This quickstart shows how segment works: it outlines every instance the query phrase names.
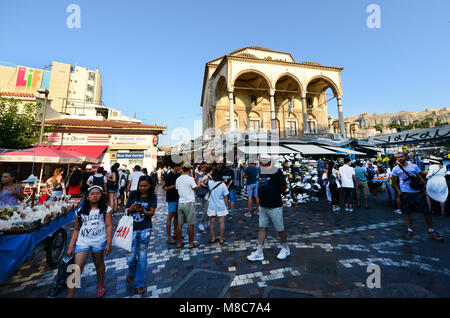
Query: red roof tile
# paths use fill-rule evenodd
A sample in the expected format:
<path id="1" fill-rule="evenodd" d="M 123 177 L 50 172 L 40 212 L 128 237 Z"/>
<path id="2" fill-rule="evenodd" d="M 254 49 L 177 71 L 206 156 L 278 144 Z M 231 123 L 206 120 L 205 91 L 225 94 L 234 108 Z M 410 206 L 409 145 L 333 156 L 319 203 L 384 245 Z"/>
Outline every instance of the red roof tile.
<path id="1" fill-rule="evenodd" d="M 0 95 L 5 97 L 9 96 L 14 97 L 33 98 L 35 98 L 35 95 L 33 94 L 28 93 L 12 92 L 0 92 Z"/>
<path id="2" fill-rule="evenodd" d="M 93 127 L 116 128 L 135 128 L 148 129 L 163 130 L 167 129 L 167 126 L 149 125 L 116 121 L 103 120 L 87 120 L 66 118 L 66 119 L 49 120 L 44 123 L 49 124 L 59 124 L 65 126 L 70 126 Z"/>

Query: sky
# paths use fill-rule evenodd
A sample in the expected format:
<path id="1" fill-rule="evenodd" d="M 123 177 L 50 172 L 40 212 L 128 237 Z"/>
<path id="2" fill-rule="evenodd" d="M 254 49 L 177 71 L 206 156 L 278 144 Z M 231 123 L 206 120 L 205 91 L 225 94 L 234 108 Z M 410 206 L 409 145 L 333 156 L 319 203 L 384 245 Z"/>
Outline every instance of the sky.
<path id="1" fill-rule="evenodd" d="M 194 121 L 202 119 L 200 103 L 205 63 L 242 47 L 257 46 L 290 53 L 297 62 L 312 61 L 325 65 L 342 67 L 343 105 L 344 117 L 364 113 L 392 113 L 404 110 L 413 111 L 450 106 L 450 0 L 419 1 L 415 0 L 341 0 L 288 0 L 282 1 L 250 0 L 192 0 L 162 1 L 48 0 L 35 0 L 0 1 L 0 35 L 2 39 L 0 54 L 0 64 L 19 65 L 40 68 L 57 61 L 90 68 L 98 67 L 102 77 L 104 105 L 121 110 L 124 115 L 137 117 L 147 124 L 168 126 L 167 135 L 160 138 L 160 144 L 172 145 L 180 142 L 171 135 L 175 128 L 182 127 L 189 129 L 195 138 Z M 72 12 L 66 12 L 71 3 L 80 6 L 80 28 L 68 28 L 67 21 Z M 368 28 L 367 21 L 374 11 L 366 12 L 371 3 L 380 7 L 381 28 Z M 337 107 L 335 101 L 328 106 L 329 115 L 337 118 Z"/>

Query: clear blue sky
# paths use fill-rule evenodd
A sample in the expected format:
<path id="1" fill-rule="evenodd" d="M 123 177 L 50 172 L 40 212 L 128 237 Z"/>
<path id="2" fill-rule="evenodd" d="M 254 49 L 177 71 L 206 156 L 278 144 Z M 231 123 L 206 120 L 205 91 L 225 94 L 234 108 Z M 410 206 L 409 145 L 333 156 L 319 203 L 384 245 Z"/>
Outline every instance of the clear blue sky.
<path id="1" fill-rule="evenodd" d="M 193 130 L 193 119 L 201 119 L 200 99 L 205 63 L 241 47 L 260 46 L 279 51 L 290 52 L 297 62 L 313 61 L 326 65 L 345 67 L 342 73 L 344 115 L 348 116 L 366 112 L 420 111 L 428 107 L 438 108 L 450 105 L 450 0 L 421 1 L 391 0 L 347 0 L 343 1 L 327 0 L 314 1 L 294 0 L 279 1 L 249 0 L 218 1 L 214 0 L 140 1 L 71 0 L 39 1 L 14 0 L 0 2 L 0 35 L 2 39 L 0 61 L 40 68 L 54 60 L 91 68 L 98 67 L 103 77 L 103 100 L 106 105 L 122 110 L 125 115 L 133 116 L 134 112 L 145 124 L 169 125 L 168 136 L 161 137 L 160 144 L 170 144 L 170 133 L 174 127 L 184 127 Z M 66 7 L 73 3 L 81 6 L 81 29 L 69 29 L 66 25 L 67 16 Z M 369 29 L 366 25 L 368 5 L 374 3 L 381 7 L 381 29 Z M 329 114 L 337 118 L 337 107 L 329 107 Z"/>

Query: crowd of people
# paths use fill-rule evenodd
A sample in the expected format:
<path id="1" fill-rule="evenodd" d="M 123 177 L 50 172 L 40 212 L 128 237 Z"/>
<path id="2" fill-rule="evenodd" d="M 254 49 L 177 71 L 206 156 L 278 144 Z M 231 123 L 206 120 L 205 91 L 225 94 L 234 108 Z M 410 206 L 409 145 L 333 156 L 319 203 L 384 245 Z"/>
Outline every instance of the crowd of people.
<path id="1" fill-rule="evenodd" d="M 179 249 L 184 248 L 183 225 L 187 225 L 188 249 L 198 248 L 201 244 L 193 239 L 197 221 L 195 205 L 198 200 L 201 204 L 202 210 L 197 229 L 204 233 L 209 232 L 207 244 L 226 244 L 225 222 L 229 222 L 236 213 L 237 189 L 233 184 L 235 179 L 232 161 L 222 165 L 201 163 L 194 168 L 190 163 L 174 164 L 169 168 L 154 169 L 149 176 L 145 169 L 136 164 L 130 172 L 125 165 L 114 164 L 107 174 L 101 166 L 94 173 L 89 165 L 84 169 L 77 167 L 64 179 L 62 169 L 56 169 L 53 175 L 47 182 L 52 185 L 52 198 L 66 194 L 75 196 L 80 195 L 85 198 L 77 209 L 75 228 L 66 254 L 74 256 L 74 263 L 80 266 L 82 272 L 88 255 L 91 251 L 98 278 L 97 297 L 103 297 L 106 292 L 104 283 L 105 269 L 104 256 L 111 252 L 113 235 L 112 214 L 123 207 L 125 214 L 133 217 L 132 249 L 125 254 L 129 268 L 127 282 L 134 285 L 138 294 L 144 293 L 147 262 L 147 253 L 153 226 L 152 221 L 157 205 L 155 190 L 160 181 L 165 192 L 168 212 L 166 221 L 167 243 L 175 245 Z M 401 152 L 395 156 L 353 161 L 347 157 L 338 161 L 323 161 L 319 169 L 320 180 L 329 202 L 332 214 L 343 209 L 350 214 L 360 208 L 363 197 L 365 209 L 370 209 L 369 196 L 376 200 L 381 187 L 385 189 L 394 212 L 405 215 L 406 230 L 402 237 L 409 239 L 415 234 L 412 224 L 412 211 L 418 211 L 424 213 L 429 235 L 436 240 L 444 239 L 435 229 L 432 222 L 432 200 L 439 202 L 441 209 L 440 213 L 445 214 L 445 205 L 448 195 L 447 181 L 450 165 L 445 167 L 442 156 L 430 156 L 424 161 L 429 164 L 424 171 L 413 162 L 409 154 Z M 247 211 L 242 214 L 246 217 L 258 216 L 258 230 L 256 250 L 246 257 L 250 261 L 264 260 L 263 249 L 267 228 L 272 225 L 279 234 L 282 247 L 276 258 L 285 259 L 291 254 L 283 221 L 283 198 L 290 190 L 285 174 L 270 155 L 261 154 L 258 162 L 250 161 L 244 171 L 244 192 L 248 201 Z M 14 203 L 24 198 L 14 172 L 4 172 L 1 179 L 0 202 Z M 76 289 L 68 289 L 67 297 L 73 297 Z"/>

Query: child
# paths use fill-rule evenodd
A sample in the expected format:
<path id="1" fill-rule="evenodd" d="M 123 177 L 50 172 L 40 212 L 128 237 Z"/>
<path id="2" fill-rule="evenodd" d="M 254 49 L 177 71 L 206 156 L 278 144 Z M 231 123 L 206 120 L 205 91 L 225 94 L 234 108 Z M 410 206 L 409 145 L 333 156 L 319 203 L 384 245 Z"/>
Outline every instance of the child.
<path id="1" fill-rule="evenodd" d="M 17 206 L 19 200 L 23 200 L 24 196 L 23 189 L 20 184 L 17 183 L 17 173 L 10 171 L 6 171 L 1 175 L 0 192 L 0 206 L 7 206 L 5 205 L 13 206 Z"/>
<path id="2" fill-rule="evenodd" d="M 80 276 L 83 270 L 90 250 L 96 268 L 98 280 L 97 293 L 97 298 L 103 297 L 106 292 L 104 282 L 105 270 L 104 255 L 109 256 L 111 249 L 113 231 L 111 207 L 106 204 L 102 187 L 94 185 L 89 188 L 87 192 L 87 196 L 77 213 L 75 221 L 75 228 L 66 254 L 70 256 L 74 255 L 74 263 L 80 267 Z M 67 298 L 73 298 L 75 293 L 75 288 L 69 288 L 67 292 Z"/>
<path id="3" fill-rule="evenodd" d="M 132 247 L 130 252 L 126 256 L 129 269 L 127 280 L 131 285 L 134 281 L 134 285 L 138 294 L 143 294 L 146 289 L 144 285 L 146 276 L 147 256 L 148 247 L 152 230 L 152 223 L 151 219 L 155 212 L 157 205 L 157 198 L 154 192 L 154 184 L 151 176 L 140 176 L 138 183 L 138 190 L 132 193 L 127 202 L 125 209 L 126 215 L 132 215 L 134 220 L 133 225 Z"/>

